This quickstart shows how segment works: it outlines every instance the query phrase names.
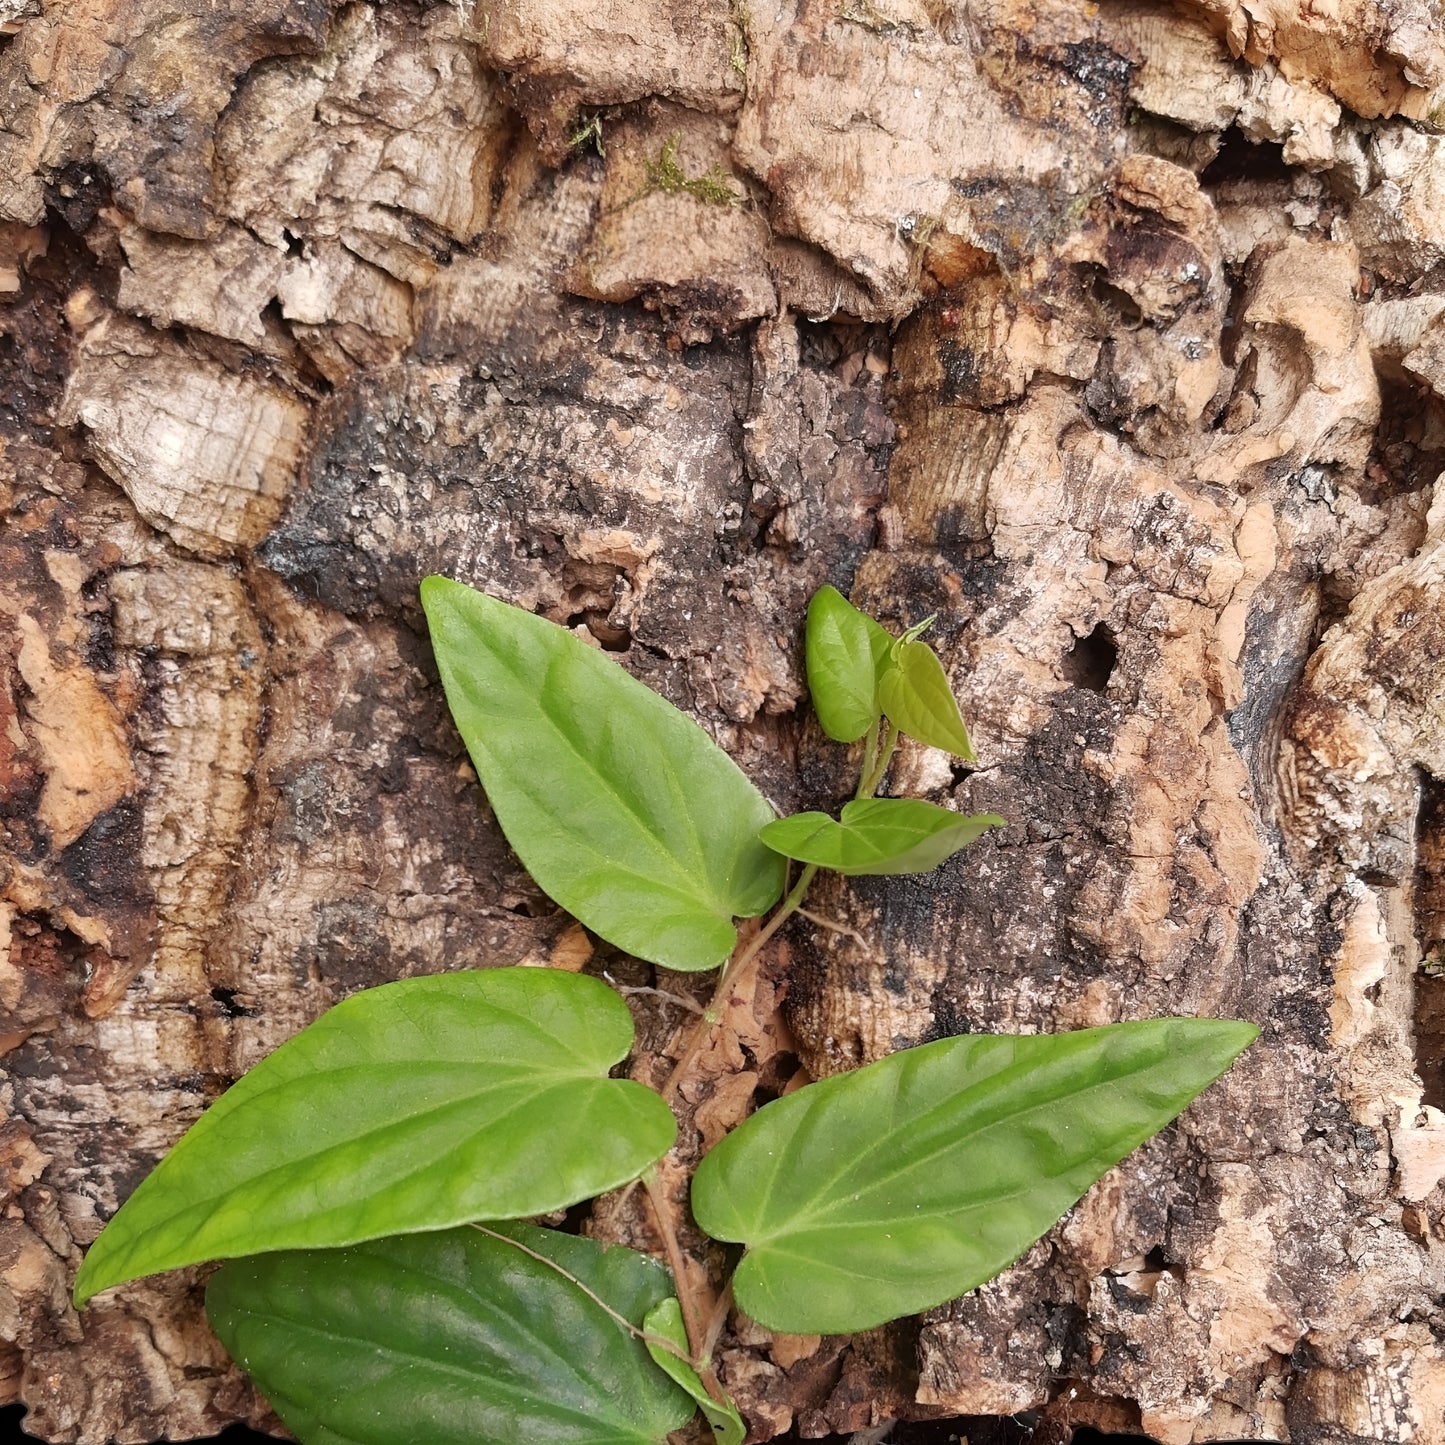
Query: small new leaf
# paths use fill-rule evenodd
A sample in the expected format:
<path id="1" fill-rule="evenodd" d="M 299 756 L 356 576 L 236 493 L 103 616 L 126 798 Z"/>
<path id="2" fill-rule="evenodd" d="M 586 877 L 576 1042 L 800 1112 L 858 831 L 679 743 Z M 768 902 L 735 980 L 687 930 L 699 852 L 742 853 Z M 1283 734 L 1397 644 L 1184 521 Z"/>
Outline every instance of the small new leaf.
<path id="1" fill-rule="evenodd" d="M 813 595 L 808 610 L 805 637 L 805 660 L 810 693 L 818 720 L 826 734 L 838 742 L 851 743 L 864 736 L 879 718 L 878 677 L 890 664 L 889 654 L 894 640 L 875 620 L 852 606 L 835 588 L 826 585 Z"/>
<path id="2" fill-rule="evenodd" d="M 694 1403 L 655 1366 L 640 1342 L 608 1309 L 636 1328 L 672 1287 L 666 1271 L 632 1251 L 521 1224 L 495 1230 L 554 1262 L 603 1301 L 599 1304 L 557 1271 L 507 1242 L 467 1229 L 375 1241 L 351 1249 L 269 1254 L 230 1263 L 211 1279 L 206 1309 L 215 1331 L 303 1445 L 629 1445 L 660 1445 L 693 1415 Z"/>
<path id="3" fill-rule="evenodd" d="M 439 576 L 425 579 L 421 593 L 448 702 L 500 825 L 529 872 L 548 896 L 608 941 L 644 959 L 681 971 L 707 970 L 721 964 L 737 943 L 733 918 L 766 912 L 782 893 L 784 865 L 756 836 L 775 813 L 755 787 L 701 728 L 599 651 L 588 647 L 565 629 Z"/>
<path id="4" fill-rule="evenodd" d="M 850 876 L 911 874 L 930 871 L 990 828 L 1006 824 L 999 815 L 961 815 L 925 801 L 904 799 L 863 799 L 846 803 L 839 823 L 820 811 L 795 815 L 770 824 L 759 833 L 763 843 L 787 857 Z"/>
<path id="5" fill-rule="evenodd" d="M 676 1129 L 671 1111 L 656 1094 L 637 1083 L 607 1077 L 632 1046 L 633 1026 L 627 1006 L 611 989 L 589 977 L 545 969 L 503 968 L 394 982 L 350 997 L 261 1062 L 209 1109 L 122 1207 L 90 1248 L 75 1285 L 77 1306 L 98 1291 L 137 1277 L 204 1261 L 278 1249 L 326 1247 L 474 1221 L 524 1217 L 563 1208 L 633 1180 L 672 1145 Z"/>
<path id="6" fill-rule="evenodd" d="M 972 763 L 976 757 L 956 701 L 937 655 L 928 644 L 915 640 L 897 642 L 892 649 L 892 666 L 884 671 L 879 684 L 879 697 L 883 712 L 902 732 L 930 746 L 937 747 Z"/>
<path id="7" fill-rule="evenodd" d="M 941 1304 L 993 1277 L 1026 1250 L 1103 1174 L 1175 1116 L 1258 1035 L 1251 1024 L 1210 1020 L 1160 1019 L 1055 1035 L 957 1037 L 914 1048 L 767 1104 L 705 1156 L 693 1182 L 693 1217 L 712 1237 L 748 1246 L 733 1279 L 736 1301 L 749 1316 L 776 1332 L 848 1334 Z"/>
<path id="8" fill-rule="evenodd" d="M 742 1445 L 748 1430 L 731 1400 L 721 1404 L 709 1395 L 701 1379 L 686 1358 L 688 1343 L 681 1309 L 677 1298 L 667 1298 L 647 1315 L 644 1326 L 647 1333 L 669 1341 L 681 1351 L 680 1355 L 648 1340 L 647 1347 L 654 1361 L 694 1400 L 709 1422 L 717 1445 Z"/>

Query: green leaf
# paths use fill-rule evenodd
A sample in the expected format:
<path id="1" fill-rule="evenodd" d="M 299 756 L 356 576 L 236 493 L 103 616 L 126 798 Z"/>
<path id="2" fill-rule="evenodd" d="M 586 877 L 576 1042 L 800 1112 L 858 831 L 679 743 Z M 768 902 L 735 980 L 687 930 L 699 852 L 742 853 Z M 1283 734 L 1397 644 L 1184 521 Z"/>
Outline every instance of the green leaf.
<path id="1" fill-rule="evenodd" d="M 825 733 L 836 741 L 850 743 L 862 737 L 879 719 L 878 677 L 890 665 L 890 653 L 894 640 L 875 620 L 852 606 L 835 588 L 826 585 L 813 595 L 808 611 L 805 638 L 805 660 L 810 693 L 818 720 Z"/>
<path id="2" fill-rule="evenodd" d="M 898 641 L 905 645 L 919 639 L 938 618 L 935 612 L 908 629 L 902 634 Z"/>
<path id="3" fill-rule="evenodd" d="M 846 1334 L 941 1304 L 993 1277 L 1026 1250 L 1104 1173 L 1173 1118 L 1258 1035 L 1252 1024 L 1211 1020 L 1161 1019 L 1049 1036 L 962 1036 L 911 1049 L 768 1104 L 710 1151 L 696 1173 L 691 1198 L 695 1221 L 713 1237 L 749 1246 L 732 1282 L 739 1307 L 773 1331 Z"/>
<path id="4" fill-rule="evenodd" d="M 845 875 L 891 875 L 927 872 L 974 840 L 989 828 L 1006 824 L 998 814 L 962 815 L 924 801 L 904 799 L 863 799 L 844 804 L 841 823 L 818 811 L 795 815 L 770 824 L 759 833 L 763 843 L 787 857 L 817 865 Z"/>
<path id="5" fill-rule="evenodd" d="M 349 1249 L 270 1254 L 230 1263 L 213 1278 L 207 1292 L 207 1315 L 228 1351 L 252 1377 L 290 1430 L 306 1445 L 625 1445 L 659 1445 L 693 1416 L 693 1403 L 653 1364 L 639 1340 L 567 1278 L 510 1243 L 467 1228 L 432 1234 L 384 1239 Z M 672 1287 L 666 1272 L 636 1252 L 519 1224 L 497 1230 L 558 1264 L 635 1327 Z"/>
<path id="6" fill-rule="evenodd" d="M 503 831 L 534 879 L 554 900 L 605 939 L 637 956 L 684 972 L 715 968 L 737 943 L 732 918 L 761 915 L 781 896 L 785 864 L 757 841 L 758 830 L 775 816 L 768 802 L 703 730 L 601 653 L 560 627 L 439 576 L 424 580 L 420 591 L 449 705 Z"/>
<path id="7" fill-rule="evenodd" d="M 676 1298 L 668 1298 L 655 1307 L 646 1317 L 644 1328 L 648 1333 L 668 1340 L 684 1352 L 682 1357 L 649 1341 L 647 1347 L 655 1363 L 688 1393 L 705 1415 L 712 1429 L 716 1445 L 742 1445 L 748 1430 L 735 1406 L 729 1399 L 725 1404 L 715 1401 L 708 1393 L 701 1379 L 686 1358 L 688 1344 L 680 1304 Z"/>
<path id="8" fill-rule="evenodd" d="M 593 978 L 545 969 L 505 968 L 400 981 L 354 995 L 271 1054 L 217 1101 L 125 1203 L 91 1247 L 76 1282 L 76 1305 L 110 1285 L 183 1265 L 274 1249 L 325 1247 L 482 1219 L 515 1218 L 562 1208 L 632 1180 L 672 1145 L 674 1117 L 658 1096 L 638 1083 L 607 1077 L 632 1046 L 633 1026 L 627 1007 L 614 992 Z"/>
<path id="9" fill-rule="evenodd" d="M 956 702 L 939 659 L 928 644 L 918 641 L 899 641 L 892 650 L 893 667 L 884 672 L 879 685 L 880 700 L 884 714 L 903 732 L 928 745 L 942 749 L 968 761 L 977 760 Z"/>

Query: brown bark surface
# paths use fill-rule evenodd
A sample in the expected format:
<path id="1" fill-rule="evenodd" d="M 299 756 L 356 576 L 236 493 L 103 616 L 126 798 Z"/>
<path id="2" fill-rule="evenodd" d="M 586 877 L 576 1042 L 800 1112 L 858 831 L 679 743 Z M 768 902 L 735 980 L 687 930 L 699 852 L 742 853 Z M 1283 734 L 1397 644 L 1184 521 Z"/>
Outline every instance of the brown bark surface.
<path id="1" fill-rule="evenodd" d="M 1104 0 L 777 0 L 477 0 L 466 6 L 329 0 L 0 0 L 0 671 L 0 1040 L 6 1049 L 0 1132 L 0 1396 L 24 1401 L 33 1434 L 78 1445 L 179 1439 L 273 1418 L 203 1325 L 200 1270 L 113 1291 L 77 1317 L 66 1293 L 81 1251 L 153 1163 L 228 1082 L 346 993 L 404 975 L 532 960 L 656 983 L 552 909 L 504 846 L 446 715 L 415 597 L 420 577 L 444 571 L 580 630 L 709 728 L 784 810 L 839 802 L 847 768 L 807 711 L 798 637 L 808 595 L 830 580 L 898 628 L 927 616 L 976 734 L 979 767 L 905 746 L 892 787 L 1010 821 L 929 878 L 834 881 L 788 930 L 685 1090 L 693 1153 L 770 1091 L 961 1030 L 1047 1030 L 1171 1012 L 1251 1018 L 1265 1033 L 1243 1063 L 1001 1278 L 950 1307 L 855 1340 L 773 1339 L 734 1319 L 721 1366 L 758 1439 L 860 1430 L 887 1419 L 1024 1412 L 1186 1441 L 1445 1442 L 1445 844 L 1445 242 L 1445 30 L 1427 0 Z M 640 993 L 638 1076 L 661 1078 L 681 1045 L 679 1014 Z M 604 1201 L 591 1227 L 653 1248 L 637 1198 Z"/>

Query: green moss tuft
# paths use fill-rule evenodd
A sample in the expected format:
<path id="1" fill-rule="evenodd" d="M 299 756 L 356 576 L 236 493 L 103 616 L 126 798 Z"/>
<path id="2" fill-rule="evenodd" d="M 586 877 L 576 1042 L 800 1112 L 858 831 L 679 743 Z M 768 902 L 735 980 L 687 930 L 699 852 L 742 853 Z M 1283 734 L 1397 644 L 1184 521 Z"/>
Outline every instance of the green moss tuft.
<path id="1" fill-rule="evenodd" d="M 688 178 L 676 154 L 680 133 L 676 133 L 667 140 L 656 158 L 645 162 L 646 187 L 643 194 L 658 191 L 670 194 L 686 194 L 705 204 L 728 206 L 737 204 L 742 198 L 733 188 L 729 174 L 715 161 L 701 177 Z"/>

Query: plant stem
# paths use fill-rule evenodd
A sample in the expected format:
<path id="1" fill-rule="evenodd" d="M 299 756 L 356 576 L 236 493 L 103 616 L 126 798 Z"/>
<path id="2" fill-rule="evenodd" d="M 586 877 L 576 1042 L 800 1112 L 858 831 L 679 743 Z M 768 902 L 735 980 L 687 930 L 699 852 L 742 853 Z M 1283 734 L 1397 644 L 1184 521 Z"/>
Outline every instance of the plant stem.
<path id="1" fill-rule="evenodd" d="M 865 783 L 872 773 L 876 762 L 879 738 L 880 719 L 876 717 L 867 734 L 855 799 L 860 799 L 868 795 L 865 791 Z"/>
<path id="2" fill-rule="evenodd" d="M 685 1263 L 673 1224 L 670 1204 L 663 1192 L 654 1169 L 649 1169 L 641 1178 L 649 1199 L 657 1228 L 675 1285 L 694 1366 L 699 1358 L 706 1331 L 703 1316 L 696 1293 L 690 1286 L 685 1270 Z"/>
<path id="3" fill-rule="evenodd" d="M 800 905 L 818 869 L 818 865 L 806 865 L 796 883 L 764 926 L 724 967 L 713 996 L 703 1015 L 703 1023 L 694 1032 L 662 1090 L 663 1097 L 670 1103 L 674 1102 L 680 1085 L 698 1054 L 709 1040 L 727 1002 L 762 949 Z"/>
<path id="4" fill-rule="evenodd" d="M 488 1237 L 513 1247 L 567 1280 L 631 1335 L 644 1343 L 653 1344 L 674 1354 L 679 1353 L 673 1342 L 635 1326 L 573 1274 L 555 1261 L 523 1244 L 519 1241 L 479 1223 L 471 1222 L 470 1227 Z M 732 1298 L 729 1290 L 726 1298 Z"/>
<path id="5" fill-rule="evenodd" d="M 703 1346 L 703 1362 L 710 1366 L 713 1352 L 724 1328 L 733 1305 L 734 1295 L 730 1277 L 717 1299 L 707 1325 Z"/>
<path id="6" fill-rule="evenodd" d="M 685 1262 L 673 1223 L 673 1210 L 659 1183 L 654 1169 L 642 1176 L 675 1285 L 694 1366 L 710 1395 L 721 1402 L 726 1398 L 711 1366 L 711 1355 L 724 1328 L 732 1303 L 732 1288 L 730 1280 L 716 1300 L 693 1287 L 685 1271 Z M 680 1086 L 709 1040 L 731 997 L 765 947 L 791 915 L 798 912 L 820 865 L 807 864 L 774 913 L 752 938 L 740 946 L 722 970 L 712 998 L 661 1091 L 663 1098 L 675 1106 Z M 889 721 L 880 743 L 880 725 L 876 720 L 866 739 L 856 798 L 872 797 L 885 774 L 899 738 L 899 729 Z"/>
<path id="7" fill-rule="evenodd" d="M 865 756 L 865 770 L 861 778 L 857 794 L 858 798 L 872 798 L 885 775 L 900 736 L 900 729 L 890 721 L 888 724 L 882 748 L 870 771 L 866 767 L 867 760 Z"/>
<path id="8" fill-rule="evenodd" d="M 790 916 L 799 909 L 820 865 L 807 864 L 779 907 L 757 934 L 732 957 L 724 967 L 712 999 L 703 1014 L 703 1023 L 694 1032 L 661 1092 L 665 1100 L 673 1104 L 683 1079 L 701 1050 L 709 1040 L 728 1000 L 761 950 Z M 879 725 L 876 721 L 867 737 L 856 799 L 871 798 L 882 781 L 897 745 L 901 730 L 889 720 L 879 749 Z"/>
<path id="9" fill-rule="evenodd" d="M 711 1365 L 711 1351 L 715 1338 L 710 1333 L 718 1305 L 706 1292 L 695 1289 L 685 1270 L 686 1263 L 673 1225 L 670 1204 L 659 1183 L 655 1169 L 649 1169 L 642 1177 L 673 1279 L 688 1341 L 691 1364 L 709 1395 L 721 1405 L 729 1401 Z M 723 1299 L 731 1301 L 731 1285 L 725 1289 Z"/>

